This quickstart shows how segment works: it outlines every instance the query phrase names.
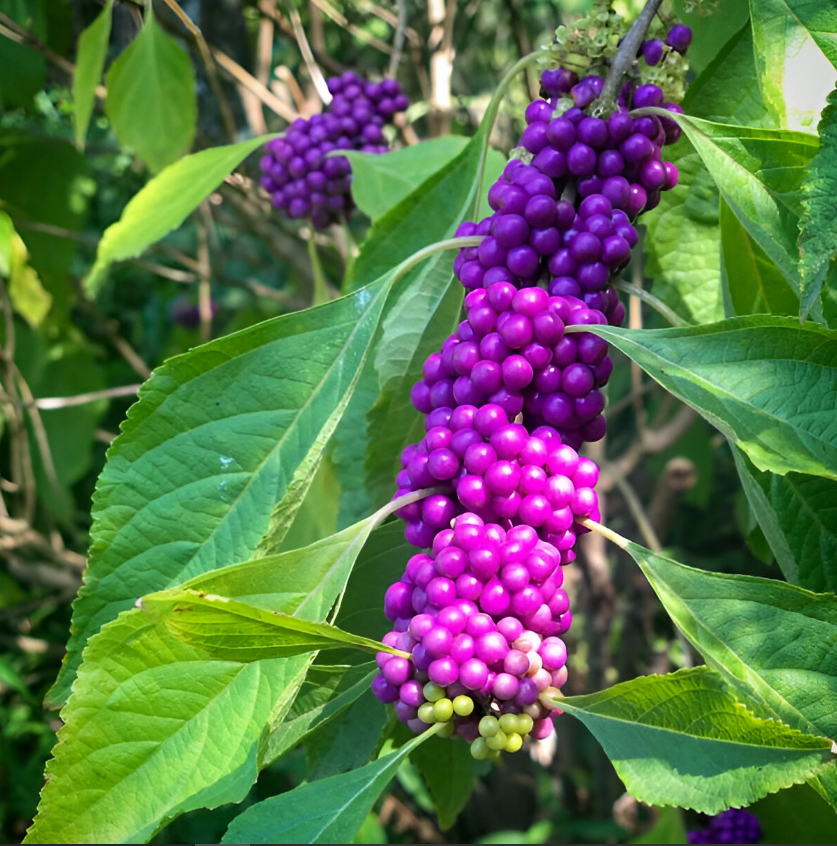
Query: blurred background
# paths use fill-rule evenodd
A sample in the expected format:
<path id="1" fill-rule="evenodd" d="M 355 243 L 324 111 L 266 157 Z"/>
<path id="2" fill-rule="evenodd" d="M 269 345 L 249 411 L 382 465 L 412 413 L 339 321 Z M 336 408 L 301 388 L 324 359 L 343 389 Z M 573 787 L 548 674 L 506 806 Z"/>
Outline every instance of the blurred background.
<path id="1" fill-rule="evenodd" d="M 141 257 L 115 266 L 95 302 L 82 288 L 102 235 L 151 175 L 133 149 L 120 143 L 98 97 L 83 152 L 74 144 L 71 90 L 79 36 L 102 9 L 97 0 L 0 0 L 0 210 L 7 216 L 0 223 L 0 724 L 0 841 L 19 843 L 35 811 L 47 758 L 61 722 L 41 704 L 62 660 L 73 600 L 85 565 L 92 493 L 107 451 L 142 381 L 164 360 L 208 340 L 312 304 L 315 291 L 307 241 L 314 239 L 331 295 L 338 296 L 345 269 L 369 225 L 358 212 L 346 226 L 319 232 L 276 215 L 258 184 L 258 154 L 251 156 L 187 222 Z M 394 72 L 412 103 L 390 141 L 397 147 L 442 134 L 473 135 L 499 78 L 516 59 L 552 39 L 556 25 L 572 23 L 591 6 L 586 0 L 302 0 L 296 5 L 268 0 L 153 0 L 160 26 L 189 54 L 197 86 L 198 120 L 193 151 L 283 129 L 294 119 L 321 111 L 314 65 L 327 76 L 351 69 L 373 79 Z M 724 438 L 621 360 L 610 383 L 608 439 L 590 454 L 602 464 L 607 524 L 650 547 L 675 549 L 678 560 L 713 570 L 781 577 L 750 515 Z M 599 746 L 578 721 L 559 720 L 555 748 L 540 746 L 538 757 L 513 755 L 478 779 L 472 795 L 470 774 L 453 803 L 465 806 L 455 823 L 438 812 L 417 763 L 406 764 L 355 842 L 685 843 L 685 831 L 705 822 L 695 815 L 640 806 L 627 795 Z M 565 694 L 587 693 L 635 676 L 694 665 L 696 658 L 675 632 L 638 569 L 590 534 L 578 565 L 567 570 L 575 623 L 569 635 L 570 679 Z M 809 788 L 799 786 L 757 804 L 767 842 L 833 842 L 833 814 Z M 346 765 L 323 758 L 328 731 L 263 772 L 248 802 L 300 783 L 312 769 L 338 773 Z M 506 154 L 521 134 L 525 104 L 539 95 L 535 72 L 519 75 L 503 104 L 491 143 Z M 187 814 L 158 835 L 157 842 L 217 842 L 237 807 Z M 108 64 L 133 41 L 142 24 L 141 4 L 120 0 L 114 6 Z M 744 0 L 721 13 L 716 2 L 685 0 L 674 5 L 692 18 L 733 15 L 739 26 L 747 20 Z M 626 277 L 636 285 L 651 282 L 638 250 Z M 658 317 L 632 302 L 630 325 L 657 325 Z M 717 220 L 717 193 L 704 196 L 705 213 Z M 351 730 L 351 708 L 329 731 Z M 630 16 L 640 4 L 625 1 L 615 6 Z M 330 493 L 326 479 L 319 492 L 327 513 Z"/>

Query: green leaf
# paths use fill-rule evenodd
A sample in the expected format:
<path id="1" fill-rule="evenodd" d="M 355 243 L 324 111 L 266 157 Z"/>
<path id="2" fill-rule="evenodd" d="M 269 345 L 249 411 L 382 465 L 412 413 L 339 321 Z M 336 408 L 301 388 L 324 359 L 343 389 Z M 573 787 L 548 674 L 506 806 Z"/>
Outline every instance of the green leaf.
<path id="1" fill-rule="evenodd" d="M 596 694 L 556 699 L 555 705 L 581 720 L 601 744 L 630 794 L 641 801 L 660 806 L 674 805 L 714 815 L 732 806 L 740 807 L 787 786 L 803 782 L 816 773 L 831 756 L 831 740 L 799 732 L 779 722 L 755 716 L 731 696 L 718 675 L 704 666 L 663 676 L 639 677 Z"/>
<path id="2" fill-rule="evenodd" d="M 731 210 L 726 202 L 722 200 L 720 206 L 720 223 L 722 258 L 728 298 L 734 315 L 744 316 L 750 314 L 763 313 L 792 316 L 799 312 L 799 300 L 783 275 L 759 246 L 751 237 Z"/>
<path id="3" fill-rule="evenodd" d="M 705 4 L 696 6 L 691 0 L 674 0 L 673 6 L 679 20 L 692 28 L 694 37 L 688 52 L 689 67 L 699 74 L 722 52 L 730 32 L 739 30 L 748 23 L 749 13 L 746 2 L 721 3 L 709 6 Z"/>
<path id="4" fill-rule="evenodd" d="M 156 173 L 188 151 L 194 137 L 197 118 L 196 84 L 194 71 L 188 55 L 159 25 L 154 14 L 149 11 L 144 27 L 128 48 L 114 61 L 107 74 L 106 81 L 107 93 L 105 105 L 106 113 L 121 145 L 131 148 Z"/>
<path id="5" fill-rule="evenodd" d="M 435 733 L 435 729 L 429 729 L 394 752 L 354 771 L 305 784 L 286 793 L 270 798 L 250 807 L 231 823 L 221 843 L 349 843 L 362 824 L 377 798 L 392 778 L 402 761 L 418 746 Z"/>
<path id="6" fill-rule="evenodd" d="M 69 701 L 61 716 L 65 723 L 51 762 L 38 816 L 28 836 L 29 842 L 143 842 L 164 822 L 189 809 L 242 801 L 269 753 L 280 754 L 266 742 L 266 733 L 281 724 L 304 680 L 311 660 L 306 656 L 250 662 L 209 660 L 206 652 L 175 639 L 164 624 L 135 609 L 120 615 L 90 640 Z M 227 567 L 186 582 L 187 589 L 210 591 L 221 587 L 237 601 L 321 623 L 345 587 L 355 558 L 375 521 L 371 518 L 337 535 L 305 549 Z"/>
<path id="7" fill-rule="evenodd" d="M 422 776 L 432 796 L 441 830 L 446 832 L 456 821 L 458 816 L 469 800 L 477 781 L 482 765 L 474 759 L 470 752 L 470 745 L 460 739 L 434 738 L 414 752 L 412 760 Z"/>
<path id="8" fill-rule="evenodd" d="M 23 317 L 34 328 L 38 328 L 48 313 L 52 304 L 52 296 L 45 289 L 35 269 L 30 265 L 28 252 L 22 239 L 15 233 L 11 239 L 11 263 L 8 288 L 8 295 L 14 310 Z"/>
<path id="9" fill-rule="evenodd" d="M 377 641 L 348 633 L 332 625 L 307 621 L 276 611 L 268 611 L 247 603 L 193 589 L 177 588 L 145 596 L 141 601 L 141 607 L 155 619 L 162 619 L 173 636 L 218 660 L 245 662 L 281 657 L 289 657 L 319 650 L 350 647 L 373 653 L 381 651 L 403 654 Z"/>
<path id="10" fill-rule="evenodd" d="M 12 255 L 12 241 L 16 234 L 14 228 L 11 218 L 4 211 L 0 210 L 0 276 L 9 277 L 11 271 Z"/>
<path id="11" fill-rule="evenodd" d="M 747 231 L 788 280 L 797 294 L 801 291 L 797 242 L 799 217 L 801 213 L 801 189 L 807 177 L 807 167 L 817 150 L 817 138 L 802 133 L 718 124 L 695 118 L 678 116 L 677 120 L 701 157 L 717 185 L 721 194 Z"/>
<path id="12" fill-rule="evenodd" d="M 705 659 L 747 698 L 756 701 L 795 730 L 830 737 L 837 737 L 837 653 L 832 646 L 837 642 L 837 597 L 830 594 L 817 594 L 777 580 L 716 573 L 691 568 L 654 553 L 636 544 L 628 543 L 626 549 L 639 564 L 673 621 Z"/>
<path id="13" fill-rule="evenodd" d="M 655 825 L 643 834 L 627 841 L 632 844 L 687 844 L 688 840 L 682 812 L 679 808 L 665 807 L 658 810 L 659 818 Z"/>
<path id="14" fill-rule="evenodd" d="M 780 476 L 759 471 L 737 448 L 732 447 L 736 464 L 745 492 L 772 551 L 787 581 L 813 591 L 837 593 L 837 483 L 830 479 L 796 473 Z"/>
<path id="15" fill-rule="evenodd" d="M 449 135 L 425 141 L 386 154 L 372 154 L 355 151 L 341 151 L 340 154 L 348 157 L 352 165 L 352 196 L 359 209 L 374 221 L 396 206 L 432 175 L 459 154 L 468 143 L 468 139 L 463 136 Z"/>
<path id="16" fill-rule="evenodd" d="M 640 331 L 598 326 L 589 329 L 609 341 L 670 392 L 699 412 L 749 456 L 758 468 L 781 474 L 796 471 L 837 479 L 837 334 L 812 323 L 801 325 L 791 317 L 755 316 L 730 319 L 706 326 Z"/>
<path id="17" fill-rule="evenodd" d="M 799 224 L 800 269 L 802 290 L 802 307 L 804 312 L 819 297 L 829 266 L 837 248 L 837 205 L 834 198 L 837 191 L 837 90 L 828 96 L 828 105 L 822 114 L 818 129 L 820 140 L 820 149 L 809 165 L 808 176 L 803 187 L 803 211 Z"/>
<path id="18" fill-rule="evenodd" d="M 51 698 L 59 703 L 65 698 L 85 640 L 143 594 L 175 586 L 196 575 L 251 557 L 270 526 L 275 504 L 283 499 L 300 465 L 312 461 L 312 450 L 322 452 L 351 394 L 386 297 L 389 279 L 325 306 L 274 319 L 202 346 L 159 367 L 145 385 L 111 449 L 94 497 L 91 555 L 83 586 L 76 601 L 67 658 Z M 225 591 L 206 588 L 207 592 L 232 595 Z"/>
<path id="19" fill-rule="evenodd" d="M 835 78 L 834 68 L 803 20 L 807 19 L 813 25 L 826 31 L 817 34 L 833 42 L 837 28 L 837 18 L 831 5 L 809 0 L 750 0 L 750 11 L 755 43 L 755 55 L 760 75 L 760 82 L 764 100 L 782 127 L 810 130 L 816 123 Z"/>
<path id="20" fill-rule="evenodd" d="M 0 36 L 0 68 L 4 69 L 0 77 L 0 104 L 7 108 L 21 107 L 25 109 L 31 109 L 33 105 L 33 96 L 43 88 L 47 75 L 47 58 L 30 47 L 18 43 L 7 36 Z M 35 0 L 2 0 L 0 10 L 14 21 L 43 41 L 47 33 L 44 4 Z"/>
<path id="21" fill-rule="evenodd" d="M 322 666 L 315 663 L 311 667 L 300 691 L 286 717 L 271 733 L 262 756 L 265 766 L 275 760 L 314 733 L 319 733 L 323 727 L 350 707 L 369 689 L 372 680 L 379 671 L 374 661 L 354 666 Z"/>
<path id="22" fill-rule="evenodd" d="M 120 220 L 106 230 L 99 245 L 95 262 L 84 283 L 87 292 L 94 296 L 101 289 L 108 266 L 114 262 L 138 256 L 151 245 L 182 224 L 186 218 L 224 179 L 246 156 L 274 136 L 262 136 L 236 144 L 208 149 L 183 158 L 152 179 L 135 195 L 124 209 Z"/>
<path id="23" fill-rule="evenodd" d="M 82 32 L 79 38 L 75 73 L 73 81 L 73 94 L 74 106 L 73 115 L 76 143 L 83 148 L 86 135 L 95 100 L 95 89 L 101 79 L 109 42 L 112 17 L 112 0 L 107 0 L 103 9 L 91 25 Z"/>
<path id="24" fill-rule="evenodd" d="M 757 816 L 764 832 L 763 843 L 790 843 L 796 839 L 803 839 L 810 844 L 834 844 L 835 813 L 809 786 L 799 785 L 783 790 L 776 794 L 768 796 L 749 807 L 749 811 Z"/>

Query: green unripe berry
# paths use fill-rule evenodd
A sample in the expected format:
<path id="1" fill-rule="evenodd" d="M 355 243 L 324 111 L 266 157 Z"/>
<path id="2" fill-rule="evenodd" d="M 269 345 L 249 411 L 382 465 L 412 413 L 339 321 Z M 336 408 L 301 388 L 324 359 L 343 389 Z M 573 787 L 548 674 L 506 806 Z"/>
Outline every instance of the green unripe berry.
<path id="1" fill-rule="evenodd" d="M 496 735 L 500 729 L 498 718 L 489 715 L 482 718 L 479 724 L 479 731 L 480 735 L 486 738 Z"/>
<path id="2" fill-rule="evenodd" d="M 446 697 L 441 699 L 437 700 L 433 706 L 433 712 L 435 719 L 439 722 L 446 722 L 452 718 L 454 710 L 452 701 Z"/>
<path id="3" fill-rule="evenodd" d="M 432 703 L 444 698 L 446 693 L 444 688 L 441 687 L 432 682 L 429 682 L 424 685 L 423 692 L 426 699 Z"/>
<path id="4" fill-rule="evenodd" d="M 501 715 L 499 719 L 499 725 L 501 730 L 508 734 L 520 731 L 519 730 L 519 726 L 518 715 L 509 713 Z"/>
<path id="5" fill-rule="evenodd" d="M 531 732 L 533 727 L 533 718 L 527 714 L 518 714 L 518 727 L 517 731 L 520 735 L 525 736 Z"/>
<path id="6" fill-rule="evenodd" d="M 500 760 L 501 755 L 500 751 L 494 750 L 489 750 L 488 759 L 489 760 L 496 763 Z"/>
<path id="7" fill-rule="evenodd" d="M 468 716 L 474 711 L 474 703 L 472 698 L 466 695 L 460 695 L 453 699 L 453 709 L 456 714 L 460 716 Z"/>
<path id="8" fill-rule="evenodd" d="M 488 747 L 484 738 L 478 736 L 471 745 L 471 756 L 477 760 L 485 760 L 490 756 L 491 752 Z"/>
<path id="9" fill-rule="evenodd" d="M 523 740 L 520 734 L 515 732 L 508 735 L 505 747 L 505 751 L 512 753 L 519 751 L 522 746 Z"/>
<path id="10" fill-rule="evenodd" d="M 506 747 L 508 737 L 503 731 L 498 729 L 497 733 L 487 739 L 486 741 L 488 748 L 497 751 L 503 751 Z"/>
<path id="11" fill-rule="evenodd" d="M 453 721 L 442 722 L 441 728 L 437 732 L 437 736 L 444 738 L 448 738 L 453 736 L 455 728 Z"/>
<path id="12" fill-rule="evenodd" d="M 418 712 L 418 718 L 425 723 L 430 724 L 437 722 L 434 712 L 434 704 L 430 702 L 426 702 L 419 707 Z"/>

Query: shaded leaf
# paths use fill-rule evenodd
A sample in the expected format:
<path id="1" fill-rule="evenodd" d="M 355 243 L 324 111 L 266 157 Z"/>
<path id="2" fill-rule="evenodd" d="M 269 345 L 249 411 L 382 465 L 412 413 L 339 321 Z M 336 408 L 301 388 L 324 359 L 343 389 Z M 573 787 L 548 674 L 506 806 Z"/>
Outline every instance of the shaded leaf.
<path id="1" fill-rule="evenodd" d="M 692 407 L 738 445 L 760 469 L 782 474 L 792 470 L 837 479 L 837 334 L 812 323 L 801 325 L 795 319 L 769 316 L 730 319 L 705 326 L 655 330 L 632 330 L 598 326 L 588 329 L 607 339 L 669 391 Z"/>
<path id="2" fill-rule="evenodd" d="M 104 7 L 94 21 L 81 34 L 78 45 L 75 74 L 73 81 L 73 98 L 74 102 L 73 117 L 76 142 L 79 146 L 83 147 L 95 100 L 95 89 L 102 77 L 110 36 L 112 16 L 112 0 L 107 0 Z"/>
<path id="3" fill-rule="evenodd" d="M 800 271 L 802 282 L 802 305 L 803 311 L 809 307 L 819 295 L 831 262 L 837 250 L 837 172 L 837 90 L 829 95 L 827 108 L 823 112 L 818 128 L 820 140 L 820 149 L 809 165 L 808 177 L 803 187 L 803 212 L 799 224 Z"/>
<path id="4" fill-rule="evenodd" d="M 753 510 L 774 555 L 788 581 L 813 591 L 837 593 L 837 481 L 791 472 L 783 476 L 759 471 L 736 447 L 732 447 L 739 475 Z"/>
<path id="5" fill-rule="evenodd" d="M 149 11 L 143 29 L 134 40 L 112 64 L 106 78 L 107 95 L 105 105 L 106 112 L 120 144 L 130 148 L 156 173 L 189 150 L 195 133 L 197 110 L 195 74 L 188 55 L 159 25 L 154 14 Z"/>
<path id="6" fill-rule="evenodd" d="M 362 824 L 377 798 L 392 778 L 402 761 L 419 745 L 435 733 L 435 729 L 429 729 L 397 750 L 365 766 L 350 772 L 305 784 L 286 793 L 270 798 L 250 807 L 233 821 L 221 843 L 349 843 Z"/>
<path id="7" fill-rule="evenodd" d="M 631 542 L 626 548 L 642 569 L 672 619 L 703 657 L 746 697 L 761 704 L 775 716 L 798 731 L 830 737 L 837 737 L 837 650 L 837 595 L 813 593 L 777 580 L 709 572 L 691 568 L 654 553 Z"/>
<path id="8" fill-rule="evenodd" d="M 741 807 L 779 789 L 802 782 L 813 775 L 831 756 L 831 740 L 799 732 L 777 721 L 756 717 L 730 695 L 719 676 L 705 666 L 661 676 L 639 677 L 596 694 L 555 699 L 556 706 L 580 719 L 600 742 L 629 792 L 638 800 L 661 806 L 674 805 L 714 815 L 732 806 Z"/>
<path id="9" fill-rule="evenodd" d="M 84 283 L 87 292 L 93 296 L 101 289 L 108 266 L 113 262 L 138 256 L 151 245 L 182 224 L 186 218 L 223 180 L 246 156 L 274 136 L 262 136 L 236 144 L 208 149 L 183 158 L 149 181 L 127 204 L 120 219 L 106 230 L 98 247 L 96 260 Z"/>
<path id="10" fill-rule="evenodd" d="M 53 298 L 45 289 L 36 271 L 29 263 L 29 255 L 23 240 L 15 233 L 11 239 L 11 263 L 9 276 L 8 295 L 14 310 L 23 317 L 34 328 L 38 328 L 50 310 Z"/>

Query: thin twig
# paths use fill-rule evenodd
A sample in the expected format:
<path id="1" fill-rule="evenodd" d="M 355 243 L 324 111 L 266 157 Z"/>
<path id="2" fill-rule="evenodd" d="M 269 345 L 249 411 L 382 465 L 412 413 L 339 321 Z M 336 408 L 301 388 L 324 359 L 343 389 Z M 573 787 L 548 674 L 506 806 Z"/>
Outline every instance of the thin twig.
<path id="1" fill-rule="evenodd" d="M 615 56 L 598 101 L 607 108 L 615 101 L 624 76 L 635 61 L 638 52 L 650 25 L 663 0 L 647 0 L 646 4 L 620 45 Z"/>
<path id="2" fill-rule="evenodd" d="M 649 292 L 630 283 L 620 280 L 614 285 L 617 289 L 636 297 L 645 302 L 661 314 L 673 326 L 679 328 L 689 325 L 667 305 Z"/>
<path id="3" fill-rule="evenodd" d="M 53 410 L 96 402 L 103 399 L 110 399 L 136 395 L 142 385 L 138 383 L 133 385 L 118 386 L 97 391 L 88 392 L 72 396 L 62 397 L 37 398 L 25 404 L 26 407 L 33 405 L 42 411 Z"/>
<path id="4" fill-rule="evenodd" d="M 277 97 L 254 77 L 231 58 L 218 48 L 212 47 L 211 52 L 220 67 L 247 91 L 251 92 L 266 106 L 281 117 L 290 123 L 300 115 Z"/>
<path id="5" fill-rule="evenodd" d="M 291 1 L 288 5 L 288 14 L 293 27 L 296 40 L 310 77 L 313 84 L 322 101 L 327 105 L 331 102 L 332 96 L 328 89 L 327 83 L 317 63 L 307 39 L 300 16 L 295 6 Z"/>
<path id="6" fill-rule="evenodd" d="M 204 342 L 208 342 L 211 338 L 212 332 L 212 308 L 210 279 L 211 273 L 209 243 L 209 227 L 211 223 L 211 212 L 206 201 L 200 204 L 198 213 L 196 217 L 198 242 L 197 253 L 197 260 L 201 269 L 199 282 L 198 305 L 201 337 Z"/>
<path id="7" fill-rule="evenodd" d="M 312 3 L 340 26 L 347 30 L 350 34 L 367 43 L 371 46 L 388 55 L 392 55 L 393 49 L 389 44 L 366 32 L 363 29 L 352 23 L 326 0 L 311 0 Z"/>
<path id="8" fill-rule="evenodd" d="M 408 15 L 407 0 L 396 0 L 397 4 L 398 14 L 395 32 L 393 38 L 392 52 L 387 72 L 387 76 L 394 78 L 397 74 L 398 69 L 403 51 L 406 34 Z"/>
<path id="9" fill-rule="evenodd" d="M 81 300 L 78 306 L 87 311 L 96 321 L 102 331 L 114 347 L 131 367 L 143 380 L 147 380 L 151 374 L 151 370 L 126 339 L 119 334 L 119 323 L 115 320 L 106 318 L 91 300 Z"/>
<path id="10" fill-rule="evenodd" d="M 200 29 L 183 10 L 176 0 L 164 0 L 164 1 L 194 37 L 206 70 L 208 81 L 218 104 L 226 132 L 231 141 L 235 141 L 237 134 L 235 123 L 231 109 L 222 89 L 218 78 L 217 69 L 208 45 Z"/>

